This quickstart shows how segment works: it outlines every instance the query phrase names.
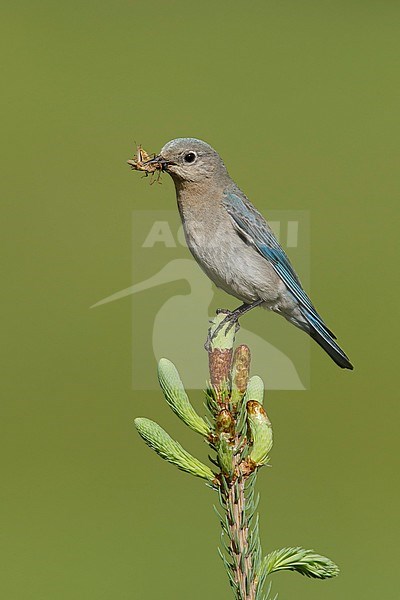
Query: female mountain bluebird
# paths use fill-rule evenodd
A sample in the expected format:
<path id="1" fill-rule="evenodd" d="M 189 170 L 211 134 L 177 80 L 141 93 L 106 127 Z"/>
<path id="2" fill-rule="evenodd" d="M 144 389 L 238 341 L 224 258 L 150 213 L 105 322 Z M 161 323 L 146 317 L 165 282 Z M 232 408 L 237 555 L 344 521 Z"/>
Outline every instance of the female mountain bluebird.
<path id="1" fill-rule="evenodd" d="M 290 322 L 310 335 L 341 368 L 353 369 L 347 356 L 336 343 L 334 334 L 327 327 L 306 294 L 287 256 L 279 244 L 268 224 L 230 177 L 220 156 L 211 146 L 200 140 L 192 138 L 179 138 L 169 142 L 162 148 L 160 155 L 146 162 L 169 173 L 175 184 L 178 206 L 188 247 L 199 265 L 216 285 L 240 300 L 243 304 L 235 310 L 227 313 L 224 323 L 236 324 L 240 316 L 258 305 L 282 315 Z"/>

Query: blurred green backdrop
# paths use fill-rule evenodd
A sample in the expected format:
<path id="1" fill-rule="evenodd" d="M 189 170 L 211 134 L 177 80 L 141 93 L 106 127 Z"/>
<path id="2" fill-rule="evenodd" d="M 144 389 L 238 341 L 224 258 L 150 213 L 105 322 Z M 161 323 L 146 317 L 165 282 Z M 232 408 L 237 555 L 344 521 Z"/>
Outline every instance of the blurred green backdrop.
<path id="1" fill-rule="evenodd" d="M 123 164 L 132 155 L 135 139 L 154 152 L 173 136 L 199 136 L 218 148 L 232 174 L 256 204 L 267 202 L 273 208 L 311 211 L 311 295 L 357 367 L 353 373 L 339 371 L 315 344 L 311 350 L 311 392 L 270 392 L 266 402 L 275 430 L 273 467 L 259 476 L 263 549 L 300 544 L 332 557 L 343 569 L 339 579 L 325 582 L 311 581 L 289 572 L 274 576 L 273 587 L 282 599 L 397 598 L 398 434 L 398 396 L 396 346 L 398 338 L 398 259 L 396 253 L 399 213 L 399 3 L 390 1 L 324 1 L 184 2 L 148 3 L 129 0 L 56 3 L 19 0 L 2 7 L 2 180 L 3 303 L 2 481 L 2 563 L 1 596 L 7 600 L 173 598 L 230 598 L 230 591 L 216 551 L 219 535 L 212 491 L 153 456 L 133 430 L 132 419 L 141 414 L 157 420 L 198 456 L 206 459 L 206 448 L 165 407 L 158 392 L 134 393 L 131 388 L 131 299 L 91 312 L 88 307 L 102 297 L 131 284 L 131 210 L 174 207 L 173 183 L 150 187 Z M 200 408 L 201 394 L 193 396 Z"/>

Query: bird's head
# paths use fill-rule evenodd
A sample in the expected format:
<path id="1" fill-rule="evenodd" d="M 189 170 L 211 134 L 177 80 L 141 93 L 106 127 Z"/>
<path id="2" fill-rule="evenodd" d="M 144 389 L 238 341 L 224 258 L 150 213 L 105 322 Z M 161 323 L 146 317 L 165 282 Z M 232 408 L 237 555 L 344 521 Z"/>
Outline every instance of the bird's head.
<path id="1" fill-rule="evenodd" d="M 221 177 L 227 176 L 226 168 L 220 156 L 210 145 L 203 141 L 193 138 L 177 138 L 164 145 L 159 155 L 150 161 L 162 165 L 162 170 L 169 173 L 176 183 L 186 182 L 201 183 L 205 180 L 210 179 L 216 176 Z"/>

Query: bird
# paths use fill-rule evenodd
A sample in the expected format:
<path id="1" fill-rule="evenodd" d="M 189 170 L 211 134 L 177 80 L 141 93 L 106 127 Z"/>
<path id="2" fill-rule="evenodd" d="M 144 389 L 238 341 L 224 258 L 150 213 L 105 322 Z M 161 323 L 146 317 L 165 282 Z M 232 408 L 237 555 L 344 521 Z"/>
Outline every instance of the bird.
<path id="1" fill-rule="evenodd" d="M 352 370 L 353 366 L 345 353 L 336 342 L 336 337 L 323 321 L 304 289 L 287 255 L 280 245 L 267 221 L 232 179 L 220 155 L 207 142 L 194 138 L 176 138 L 165 144 L 159 153 L 144 164 L 170 174 L 174 182 L 178 207 L 188 248 L 203 271 L 216 285 L 242 303 L 236 310 L 228 311 L 221 325 L 237 326 L 239 319 L 246 313 L 256 307 L 261 307 L 279 314 L 316 341 L 339 367 Z"/>

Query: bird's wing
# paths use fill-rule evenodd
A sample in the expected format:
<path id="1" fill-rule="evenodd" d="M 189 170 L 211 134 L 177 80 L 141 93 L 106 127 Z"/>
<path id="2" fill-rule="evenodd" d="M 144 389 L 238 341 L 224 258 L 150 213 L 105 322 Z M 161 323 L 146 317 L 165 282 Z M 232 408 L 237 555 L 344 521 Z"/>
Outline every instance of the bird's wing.
<path id="1" fill-rule="evenodd" d="M 231 192 L 225 194 L 223 200 L 223 204 L 233 221 L 235 227 L 257 250 L 271 265 L 293 295 L 299 303 L 301 308 L 305 309 L 310 316 L 314 318 L 316 322 L 320 324 L 334 337 L 333 333 L 328 329 L 316 310 L 308 296 L 302 288 L 300 281 L 293 268 L 288 258 L 265 219 L 250 203 L 247 198 L 243 198 L 235 193 Z"/>

